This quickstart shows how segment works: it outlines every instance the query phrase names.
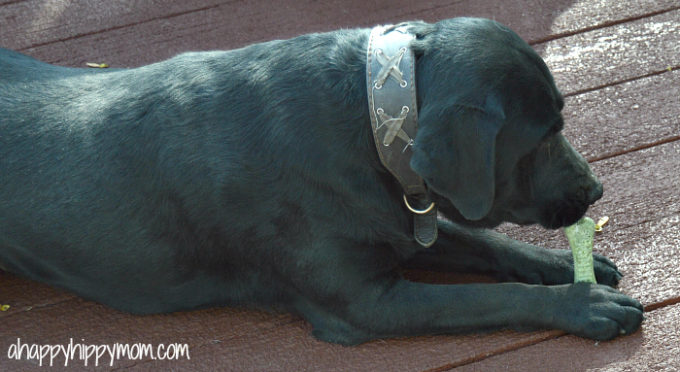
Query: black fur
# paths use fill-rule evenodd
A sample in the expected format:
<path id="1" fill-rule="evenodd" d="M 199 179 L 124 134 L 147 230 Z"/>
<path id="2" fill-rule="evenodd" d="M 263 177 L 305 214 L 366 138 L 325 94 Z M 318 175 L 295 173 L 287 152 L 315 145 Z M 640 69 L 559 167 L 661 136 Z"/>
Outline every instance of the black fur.
<path id="1" fill-rule="evenodd" d="M 73 291 L 83 296 L 133 313 L 154 313 L 218 305 L 239 305 L 286 309 L 300 314 L 313 324 L 315 336 L 328 341 L 352 344 L 380 337 L 499 329 L 559 328 L 587 337 L 606 339 L 637 329 L 642 319 L 641 304 L 604 285 L 573 284 L 569 251 L 553 252 L 511 240 L 486 229 L 505 221 L 557 228 L 577 221 L 603 191 L 587 164 L 560 134 L 563 101 L 543 60 L 513 32 L 491 20 L 455 19 L 432 24 L 411 22 L 417 61 L 416 72 L 420 122 L 411 165 L 426 181 L 442 215 L 439 242 L 425 251 L 412 238 L 411 216 L 402 203 L 400 186 L 380 164 L 372 139 L 365 87 L 365 54 L 368 29 L 345 30 L 253 45 L 239 50 L 183 54 L 166 61 L 134 69 L 98 70 L 55 67 L 3 48 L 0 53 L 0 268 Z M 488 272 L 502 280 L 527 282 L 486 285 L 432 285 L 405 281 L 398 275 L 402 267 Z M 598 281 L 614 286 L 622 276 L 608 259 L 596 256 Z"/>

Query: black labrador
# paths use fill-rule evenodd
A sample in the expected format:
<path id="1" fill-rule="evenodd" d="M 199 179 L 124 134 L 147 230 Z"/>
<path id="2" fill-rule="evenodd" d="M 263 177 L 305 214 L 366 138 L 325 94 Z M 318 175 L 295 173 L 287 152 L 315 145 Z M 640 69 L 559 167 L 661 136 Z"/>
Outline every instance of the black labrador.
<path id="1" fill-rule="evenodd" d="M 349 345 L 383 337 L 494 330 L 508 328 L 523 330 L 557 328 L 592 339 L 608 339 L 637 330 L 644 316 L 641 304 L 613 289 L 621 277 L 613 262 L 596 255 L 595 268 L 599 284 L 573 284 L 572 262 L 569 250 L 549 250 L 518 242 L 487 229 L 506 221 L 557 228 L 576 222 L 602 194 L 602 187 L 586 163 L 561 134 L 563 100 L 544 61 L 510 29 L 490 20 L 463 18 L 432 23 L 412 22 L 408 27 L 413 34 L 420 122 L 410 167 L 422 176 L 440 212 L 438 242 L 426 250 L 413 240 L 412 219 L 403 202 L 400 185 L 381 165 L 373 141 L 366 93 L 366 53 L 368 29 L 344 30 L 258 44 L 236 50 L 182 54 L 167 61 L 132 69 L 77 69 L 52 66 L 9 50 L 0 49 L 0 269 L 66 289 L 121 310 L 141 314 L 223 305 L 253 306 L 295 312 L 311 322 L 316 338 Z M 400 274 L 404 268 L 490 273 L 504 284 L 435 285 L 406 281 Z"/>

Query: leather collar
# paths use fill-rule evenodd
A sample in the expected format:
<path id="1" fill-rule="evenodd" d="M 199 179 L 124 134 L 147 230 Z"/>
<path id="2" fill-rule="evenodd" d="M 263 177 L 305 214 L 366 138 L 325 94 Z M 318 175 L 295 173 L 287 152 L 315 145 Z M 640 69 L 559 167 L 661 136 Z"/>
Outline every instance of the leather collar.
<path id="1" fill-rule="evenodd" d="M 430 201 L 424 181 L 410 166 L 413 143 L 415 139 L 418 125 L 415 73 L 415 56 L 409 45 L 415 36 L 407 31 L 407 23 L 393 26 L 379 26 L 372 29 L 370 34 L 367 51 L 367 81 L 368 101 L 374 140 L 380 161 L 398 181 L 404 190 L 404 203 L 414 217 L 414 239 L 425 248 L 431 246 L 437 240 L 437 207 Z"/>

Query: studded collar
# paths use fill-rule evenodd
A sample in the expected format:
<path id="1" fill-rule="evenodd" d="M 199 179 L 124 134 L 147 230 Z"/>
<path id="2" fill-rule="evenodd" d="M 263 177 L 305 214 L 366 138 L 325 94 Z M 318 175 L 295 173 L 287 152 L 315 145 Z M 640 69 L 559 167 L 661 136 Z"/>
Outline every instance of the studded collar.
<path id="1" fill-rule="evenodd" d="M 393 26 L 379 26 L 372 29 L 370 34 L 367 51 L 367 82 L 368 102 L 375 145 L 381 162 L 398 181 L 404 190 L 404 203 L 414 217 L 414 239 L 423 246 L 429 247 L 437 240 L 436 205 L 429 199 L 423 179 L 409 166 L 412 155 L 412 149 L 418 126 L 417 103 L 415 77 L 415 56 L 409 45 L 415 36 L 407 31 L 406 23 Z"/>

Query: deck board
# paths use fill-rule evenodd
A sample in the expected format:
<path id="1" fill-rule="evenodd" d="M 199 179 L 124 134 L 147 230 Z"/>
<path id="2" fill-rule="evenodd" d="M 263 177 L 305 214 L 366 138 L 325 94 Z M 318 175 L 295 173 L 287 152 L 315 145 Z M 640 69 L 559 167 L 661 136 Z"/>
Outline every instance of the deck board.
<path id="1" fill-rule="evenodd" d="M 678 139 L 680 132 L 680 122 L 678 118 L 678 108 L 680 93 L 680 71 L 673 71 L 566 98 L 564 112 L 565 128 L 564 133 L 574 146 L 586 159 L 593 160 L 605 158 L 631 151 L 654 144 Z"/>
<path id="2" fill-rule="evenodd" d="M 12 332 L 4 334 L 0 343 L 0 350 L 6 350 L 19 336 L 23 343 L 68 344 L 70 335 L 63 332 L 74 324 L 78 324 L 77 341 L 100 344 L 144 342 L 156 344 L 174 342 L 190 343 L 192 360 L 165 362 L 150 361 L 138 362 L 124 360 L 116 361 L 115 366 L 125 368 L 133 365 L 140 370 L 164 370 L 166 366 L 208 371 L 213 365 L 223 365 L 226 371 L 260 370 L 266 365 L 268 371 L 318 370 L 329 371 L 345 371 L 361 365 L 362 370 L 417 370 L 433 368 L 452 363 L 463 364 L 467 361 L 552 338 L 562 333 L 554 331 L 523 333 L 507 331 L 489 335 L 431 336 L 371 342 L 351 348 L 319 341 L 310 336 L 310 325 L 290 315 L 276 315 L 255 311 L 213 309 L 164 315 L 138 317 L 118 312 L 92 302 L 77 299 L 47 307 L 19 313 L 3 320 L 13 322 Z M 22 371 L 23 362 L 10 361 L 2 366 L 4 371 Z"/>
<path id="3" fill-rule="evenodd" d="M 669 68 L 676 69 L 680 67 L 680 10 L 674 10 L 663 14 L 601 29 L 591 31 L 549 42 L 545 46 L 538 44 L 537 48 L 544 47 L 543 56 L 554 75 L 557 86 L 567 94 L 573 94 L 580 91 L 590 90 L 647 75 L 665 71 Z"/>
<path id="4" fill-rule="evenodd" d="M 550 4 L 539 0 L 512 0 L 501 3 L 492 0 L 470 1 L 441 1 L 415 2 L 404 0 L 378 1 L 371 11 L 361 11 L 368 7 L 364 1 L 281 1 L 276 17 L 269 16 L 271 2 L 264 0 L 203 0 L 184 2 L 139 1 L 129 0 L 116 1 L 102 6 L 85 0 L 59 1 L 28 0 L 0 2 L 0 21 L 4 26 L 5 34 L 14 35 L 8 47 L 15 49 L 23 49 L 33 46 L 105 31 L 174 15 L 210 9 L 217 6 L 226 11 L 227 19 L 235 19 L 233 12 L 247 8 L 253 25 L 262 25 L 262 19 L 268 19 L 276 25 L 274 34 L 269 27 L 253 28 L 251 36 L 241 35 L 246 39 L 236 42 L 231 47 L 270 38 L 273 34 L 282 35 L 282 30 L 289 30 L 293 33 L 277 37 L 289 37 L 297 33 L 312 32 L 350 26 L 364 25 L 401 19 L 420 19 L 431 20 L 462 15 L 494 18 L 509 25 L 528 40 L 540 40 L 636 18 L 680 7 L 675 0 L 617 1 L 613 0 L 579 3 L 571 0 L 555 1 Z M 302 23 L 294 14 L 302 12 L 307 16 Z M 235 22 L 232 27 L 241 27 L 243 22 Z"/>
<path id="5" fill-rule="evenodd" d="M 3 34 L 12 36 L 2 41 L 2 46 L 17 50 L 68 40 L 73 40 L 83 36 L 98 33 L 105 33 L 113 29 L 127 27 L 157 19 L 167 18 L 172 16 L 205 10 L 226 2 L 217 0 L 171 1 L 154 0 L 148 1 L 124 0 L 115 1 L 105 4 L 84 0 L 58 1 L 29 0 L 0 6 L 0 22 L 3 26 Z"/>
<path id="6" fill-rule="evenodd" d="M 666 0 L 660 1 L 654 0 L 632 1 L 631 0 L 621 1 L 599 1 L 577 1 L 572 4 L 553 20 L 550 35 L 545 39 L 556 38 L 560 38 L 570 34 L 582 33 L 587 30 L 604 28 L 615 24 L 627 22 L 632 20 L 644 18 L 661 13 L 679 9 L 680 5 L 676 0 Z"/>
<path id="7" fill-rule="evenodd" d="M 483 361 L 456 368 L 455 372 L 472 372 L 505 371 L 509 372 L 542 371 L 561 372 L 584 371 L 677 371 L 680 364 L 680 355 L 677 350 L 680 343 L 680 305 L 675 305 L 647 313 L 643 332 L 611 342 L 603 342 L 597 343 L 572 336 L 566 336 L 528 347 L 524 349 L 489 358 Z"/>
<path id="8" fill-rule="evenodd" d="M 65 301 L 75 298 L 75 295 L 65 291 L 56 289 L 41 283 L 23 279 L 0 270 L 0 303 L 11 305 L 11 311 L 0 312 L 0 323 L 6 317 L 15 312 L 30 309 L 44 307 Z"/>
<path id="9" fill-rule="evenodd" d="M 514 0 L 501 3 L 491 0 L 454 2 L 441 0 L 425 2 L 415 2 L 407 0 L 380 1 L 369 12 L 365 1 L 282 1 L 274 14 L 269 1 L 257 0 L 170 2 L 171 6 L 156 6 L 157 2 L 124 1 L 105 6 L 88 6 L 89 2 L 81 0 L 68 6 L 37 6 L 46 2 L 32 0 L 0 7 L 0 24 L 7 24 L 1 46 L 20 50 L 49 62 L 80 67 L 87 61 L 100 60 L 119 67 L 137 66 L 168 58 L 180 52 L 190 50 L 227 49 L 276 38 L 286 38 L 309 32 L 327 31 L 343 27 L 369 26 L 374 24 L 414 19 L 430 21 L 455 16 L 480 16 L 496 19 L 512 28 L 527 40 L 551 39 L 557 35 L 606 25 L 603 17 L 612 16 L 615 21 L 640 17 L 646 14 L 678 8 L 674 0 L 617 1 L 613 0 L 602 0 L 587 6 L 572 7 L 573 0 L 548 2 L 537 0 Z M 305 14 L 304 22 L 299 22 L 299 14 Z"/>
<path id="10" fill-rule="evenodd" d="M 304 33 L 417 19 L 429 21 L 461 15 L 490 17 L 510 26 L 533 44 L 546 59 L 567 99 L 565 133 L 590 161 L 605 185 L 605 197 L 589 211 L 592 216 L 608 214 L 613 220 L 596 239 L 596 250 L 613 258 L 625 274 L 620 290 L 638 298 L 651 310 L 641 332 L 596 346 L 592 342 L 553 331 L 531 333 L 499 332 L 485 335 L 437 336 L 375 341 L 350 349 L 313 340 L 309 325 L 295 316 L 226 308 L 141 317 L 125 314 L 79 298 L 66 292 L 0 272 L 0 302 L 13 306 L 0 314 L 0 369 L 22 371 L 29 366 L 26 362 L 11 362 L 3 358 L 9 343 L 19 337 L 30 342 L 64 344 L 72 336 L 96 344 L 116 342 L 190 343 L 192 361 L 117 361 L 114 367 L 126 370 L 348 370 L 444 370 L 462 366 L 459 370 L 611 370 L 680 369 L 680 361 L 675 354 L 680 314 L 680 203 L 678 164 L 680 160 L 680 70 L 680 4 L 675 0 L 583 0 L 435 1 L 283 0 L 273 13 L 270 0 L 117 1 L 113 2 L 24 0 L 0 2 L 0 47 L 15 48 L 46 61 L 77 67 L 88 61 L 106 62 L 114 66 L 136 66 L 157 61 L 187 50 L 226 49 L 275 38 L 285 38 Z M 526 241 L 554 248 L 566 248 L 562 233 L 503 225 L 501 230 Z M 421 277 L 441 281 L 439 275 Z"/>

